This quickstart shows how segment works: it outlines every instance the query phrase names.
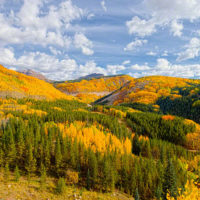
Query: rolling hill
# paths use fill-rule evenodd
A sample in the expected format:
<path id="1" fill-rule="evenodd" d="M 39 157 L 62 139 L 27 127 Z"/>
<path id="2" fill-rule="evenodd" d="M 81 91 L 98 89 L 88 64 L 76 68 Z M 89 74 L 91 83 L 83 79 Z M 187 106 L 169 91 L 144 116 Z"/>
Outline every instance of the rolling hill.
<path id="1" fill-rule="evenodd" d="M 94 78 L 90 80 L 83 80 L 71 81 L 67 81 L 63 83 L 59 83 L 55 84 L 55 87 L 66 94 L 75 96 L 79 99 L 87 103 L 92 102 L 104 96 L 109 94 L 114 91 L 120 88 L 126 83 L 133 79 L 133 78 L 127 75 L 121 75 L 117 76 L 107 77 Z"/>
<path id="2" fill-rule="evenodd" d="M 29 76 L 23 74 L 12 70 L 10 70 L 0 65 L 0 97 L 3 98 L 9 97 L 16 98 L 23 98 L 25 97 L 37 99 L 47 99 L 51 100 L 56 99 L 72 99 L 72 97 L 66 95 L 61 92 L 55 88 L 50 84 L 42 80 Z"/>
<path id="3" fill-rule="evenodd" d="M 116 91 L 103 98 L 98 100 L 96 103 L 101 104 L 113 105 L 111 104 L 118 105 L 124 103 L 133 103 L 152 104 L 156 104 L 157 100 L 162 97 L 167 97 L 168 95 L 171 99 L 175 98 L 179 98 L 183 96 L 184 95 L 184 91 L 188 91 L 189 92 L 188 95 L 200 94 L 200 80 L 187 79 L 162 76 L 148 76 L 150 77 L 145 77 L 141 78 L 133 79 L 122 87 Z M 187 90 L 190 88 L 191 90 L 189 91 Z"/>

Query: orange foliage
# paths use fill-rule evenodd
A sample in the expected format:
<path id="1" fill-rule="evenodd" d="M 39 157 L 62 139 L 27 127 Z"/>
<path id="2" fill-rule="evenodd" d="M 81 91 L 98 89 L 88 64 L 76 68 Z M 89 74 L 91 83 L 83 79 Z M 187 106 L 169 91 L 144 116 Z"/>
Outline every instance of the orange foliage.
<path id="1" fill-rule="evenodd" d="M 192 84 L 200 84 L 200 80 L 196 80 L 180 78 L 171 77 L 159 76 L 148 76 L 150 77 L 145 77 L 131 80 L 130 83 L 129 83 L 118 92 L 116 93 L 117 99 L 116 97 L 113 104 L 117 105 L 124 102 L 128 103 L 130 102 L 134 102 L 148 104 L 154 104 L 160 97 L 165 96 L 170 96 L 171 99 L 180 98 L 181 96 L 178 90 L 172 92 L 172 88 L 173 89 L 177 87 L 186 87 L 191 85 Z M 197 89 L 193 90 L 195 91 L 191 91 L 191 94 L 196 94 L 200 91 Z"/>
<path id="2" fill-rule="evenodd" d="M 175 116 L 169 115 L 166 115 L 162 116 L 162 119 L 165 120 L 174 120 L 175 118 Z"/>
<path id="3" fill-rule="evenodd" d="M 79 82 L 73 82 L 73 83 L 66 81 L 65 83 L 57 84 L 56 87 L 62 91 L 64 91 L 68 93 L 80 93 L 99 92 L 111 92 L 119 88 L 125 84 L 123 83 L 125 83 L 133 79 L 133 78 L 127 75 L 123 75 L 123 76 L 110 77 L 98 78 L 100 79 L 83 80 Z M 103 94 L 102 95 L 103 97 Z"/>
<path id="4" fill-rule="evenodd" d="M 25 75 L 12 70 L 9 70 L 0 65 L 0 97 L 4 98 L 10 96 L 8 97 L 21 98 L 26 97 L 38 99 L 47 99 L 51 100 L 56 99 L 72 99 L 73 97 L 68 96 L 62 93 L 50 84 L 46 82 L 33 77 L 27 76 Z"/>

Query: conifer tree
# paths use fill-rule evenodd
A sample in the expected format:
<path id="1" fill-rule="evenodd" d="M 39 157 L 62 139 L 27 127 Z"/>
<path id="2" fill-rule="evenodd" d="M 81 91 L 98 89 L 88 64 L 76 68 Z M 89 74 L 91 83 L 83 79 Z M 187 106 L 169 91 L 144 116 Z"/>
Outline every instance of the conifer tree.
<path id="1" fill-rule="evenodd" d="M 9 165 L 7 162 L 4 169 L 4 181 L 7 182 L 8 182 L 10 176 Z"/>
<path id="2" fill-rule="evenodd" d="M 25 167 L 28 173 L 28 178 L 30 178 L 31 174 L 35 172 L 36 168 L 36 161 L 33 155 L 32 145 L 30 144 L 29 143 L 28 149 L 26 161 L 26 165 Z"/>
<path id="3" fill-rule="evenodd" d="M 19 170 L 17 165 L 16 165 L 14 173 L 15 177 L 15 181 L 18 182 L 20 178 L 20 175 Z"/>
<path id="4" fill-rule="evenodd" d="M 64 178 L 60 177 L 57 184 L 56 189 L 56 190 L 58 194 L 63 194 L 65 192 L 66 188 L 66 186 Z"/>
<path id="5" fill-rule="evenodd" d="M 87 190 L 90 190 L 91 188 L 91 182 L 90 171 L 88 167 L 87 175 L 86 179 L 87 177 L 86 182 L 86 186 Z"/>
<path id="6" fill-rule="evenodd" d="M 176 177 L 176 173 L 174 167 L 174 166 L 171 159 L 169 159 L 168 162 L 167 166 L 165 170 L 164 177 L 163 190 L 164 194 L 164 198 L 166 198 L 167 193 L 169 192 L 172 197 L 176 198 L 177 196 L 177 190 Z"/>
<path id="7" fill-rule="evenodd" d="M 140 200 L 138 189 L 137 187 L 135 193 L 134 199 L 135 197 L 135 200 Z"/>
<path id="8" fill-rule="evenodd" d="M 132 153 L 138 155 L 139 155 L 141 151 L 141 147 L 138 135 L 136 133 L 133 139 L 132 146 Z"/>
<path id="9" fill-rule="evenodd" d="M 40 185 L 41 187 L 40 186 L 41 190 L 45 189 L 46 185 L 46 170 L 44 165 L 42 163 L 41 166 L 41 170 L 40 174 L 41 172 L 40 181 Z"/>
<path id="10" fill-rule="evenodd" d="M 56 140 L 55 151 L 55 164 L 57 172 L 58 174 L 59 172 L 59 168 L 60 170 L 62 160 L 61 147 L 60 140 L 58 136 Z"/>

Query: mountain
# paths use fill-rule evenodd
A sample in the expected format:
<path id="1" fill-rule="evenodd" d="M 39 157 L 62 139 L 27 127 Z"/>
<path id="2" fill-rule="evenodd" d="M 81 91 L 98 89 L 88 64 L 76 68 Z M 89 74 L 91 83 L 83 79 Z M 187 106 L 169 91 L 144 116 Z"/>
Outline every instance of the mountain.
<path id="1" fill-rule="evenodd" d="M 1 65 L 0 66 L 0 97 L 3 98 L 8 97 L 21 98 L 26 97 L 38 99 L 61 99 L 59 98 L 67 99 L 72 98 L 61 92 L 55 88 L 50 84 L 42 80 L 29 76 L 23 74 L 6 68 Z"/>
<path id="2" fill-rule="evenodd" d="M 19 71 L 17 71 L 26 75 L 34 77 L 38 79 L 43 80 L 47 82 L 51 82 L 51 81 L 47 79 L 44 75 L 38 72 L 34 71 L 30 69 L 24 69 L 26 70 Z"/>
<path id="3" fill-rule="evenodd" d="M 117 76 L 106 76 L 99 78 L 94 78 L 89 80 L 85 80 L 69 81 L 62 83 L 55 84 L 55 87 L 61 91 L 67 94 L 69 94 L 77 97 L 87 103 L 92 102 L 106 95 L 107 95 L 123 86 L 123 85 L 131 80 L 133 80 L 133 78 L 127 75 L 121 75 Z"/>
<path id="4" fill-rule="evenodd" d="M 162 76 L 148 76 L 150 77 L 146 77 L 134 79 L 131 80 L 125 84 L 119 89 L 115 91 L 111 94 L 98 100 L 96 103 L 101 104 L 113 105 L 118 105 L 124 103 L 134 103 L 151 104 L 155 104 L 159 98 L 163 97 L 170 96 L 170 98 L 178 98 L 183 96 L 183 94 L 182 89 L 191 88 L 199 88 L 200 82 L 200 80 L 197 80 L 181 78 Z M 194 90 L 196 91 L 191 90 L 191 94 L 196 93 L 194 92 L 198 93 L 199 89 Z"/>
<path id="5" fill-rule="evenodd" d="M 96 73 L 92 73 L 94 74 L 90 74 L 79 78 L 79 80 L 86 79 L 87 80 L 95 78 L 99 78 L 104 77 L 104 74 Z"/>

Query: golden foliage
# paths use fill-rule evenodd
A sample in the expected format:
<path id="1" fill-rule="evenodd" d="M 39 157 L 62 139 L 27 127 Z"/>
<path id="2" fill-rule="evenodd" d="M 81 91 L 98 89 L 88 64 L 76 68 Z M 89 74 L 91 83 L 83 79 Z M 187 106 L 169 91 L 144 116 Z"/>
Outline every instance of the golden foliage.
<path id="1" fill-rule="evenodd" d="M 171 99 L 180 98 L 181 96 L 178 90 L 174 90 L 172 93 L 172 89 L 177 88 L 175 87 L 183 88 L 191 85 L 192 84 L 200 84 L 200 80 L 196 80 L 180 78 L 171 77 L 159 76 L 148 76 L 150 77 L 145 77 L 131 80 L 125 87 L 123 87 L 117 95 L 118 98 L 114 101 L 115 106 L 116 105 L 126 102 L 126 103 L 133 102 L 148 104 L 154 104 L 158 99 L 159 98 L 163 96 L 170 96 Z M 200 90 L 195 90 L 191 92 L 191 95 L 195 93 L 196 95 L 199 91 Z"/>
<path id="2" fill-rule="evenodd" d="M 125 84 L 123 83 L 125 83 L 133 79 L 133 78 L 127 75 L 124 75 L 122 76 L 108 77 L 96 79 L 87 80 L 83 80 L 79 82 L 73 82 L 73 83 L 66 81 L 65 83 L 57 84 L 56 87 L 57 88 L 68 93 L 80 93 L 99 92 L 111 92 L 119 88 Z"/>
<path id="3" fill-rule="evenodd" d="M 68 96 L 66 95 L 61 92 L 55 88 L 50 84 L 42 80 L 22 74 L 12 70 L 9 70 L 0 65 L 0 97 L 5 98 L 9 96 L 10 97 L 19 98 L 28 97 L 38 99 L 47 99 L 51 100 L 56 99 L 71 99 L 74 97 Z"/>
<path id="4" fill-rule="evenodd" d="M 97 151 L 103 153 L 108 151 L 112 152 L 117 151 L 115 152 L 126 153 L 131 153 L 131 141 L 127 138 L 122 141 L 121 141 L 115 136 L 109 132 L 104 131 L 102 126 L 98 124 L 94 124 L 88 127 L 85 122 L 76 121 L 76 122 L 69 124 L 68 123 L 64 124 L 59 124 L 57 125 L 60 129 L 63 134 L 63 137 L 69 136 L 70 137 L 74 140 L 76 138 L 78 142 L 82 143 L 84 144 L 86 148 L 90 148 L 95 152 Z"/>

